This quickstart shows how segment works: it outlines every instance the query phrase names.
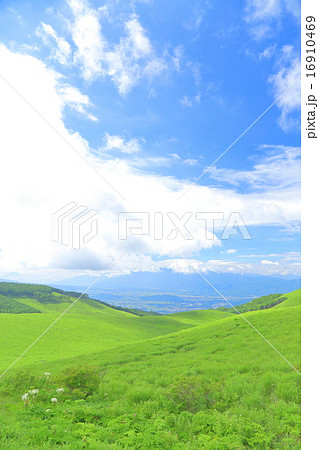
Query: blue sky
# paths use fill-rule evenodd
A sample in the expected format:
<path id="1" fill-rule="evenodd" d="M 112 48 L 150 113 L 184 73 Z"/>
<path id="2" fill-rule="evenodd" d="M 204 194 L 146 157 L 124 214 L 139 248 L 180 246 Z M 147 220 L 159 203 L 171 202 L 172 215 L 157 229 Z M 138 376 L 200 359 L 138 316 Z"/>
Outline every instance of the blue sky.
<path id="1" fill-rule="evenodd" d="M 9 193 L 6 205 L 18 222 L 25 218 L 25 228 L 4 226 L 4 242 L 0 243 L 0 258 L 3 275 L 13 272 L 40 274 L 48 279 L 71 273 L 96 272 L 103 269 L 124 249 L 126 254 L 118 269 L 119 273 L 135 270 L 157 270 L 162 266 L 184 271 L 183 254 L 190 258 L 203 270 L 212 270 L 297 276 L 299 272 L 299 252 L 300 86 L 296 81 L 300 75 L 300 5 L 298 1 L 277 0 L 215 1 L 108 1 L 65 0 L 48 3 L 37 1 L 1 1 L 0 6 L 0 57 L 2 61 L 1 84 L 3 116 L 7 127 L 17 136 L 2 142 L 8 164 L 20 161 L 24 169 L 17 172 L 25 198 L 8 187 L 12 181 L 4 181 Z M 120 211 L 173 211 L 177 212 L 222 211 L 226 221 L 232 211 L 239 212 L 252 238 L 246 241 L 240 234 L 220 241 L 221 231 L 217 229 L 215 243 L 207 242 L 197 224 L 192 228 L 196 242 L 171 241 L 159 244 L 148 235 L 118 243 L 115 234 L 117 215 Z M 73 201 L 99 211 L 99 235 L 78 252 L 50 241 L 48 228 L 52 212 Z M 60 132 L 66 137 L 84 158 L 126 197 L 125 203 L 107 186 L 102 187 L 97 174 L 83 165 L 47 127 L 12 90 L 12 86 Z M 212 167 L 208 168 L 280 95 L 279 101 Z M 178 201 L 179 195 L 206 170 L 198 182 Z M 38 137 L 31 131 L 42 129 Z"/>

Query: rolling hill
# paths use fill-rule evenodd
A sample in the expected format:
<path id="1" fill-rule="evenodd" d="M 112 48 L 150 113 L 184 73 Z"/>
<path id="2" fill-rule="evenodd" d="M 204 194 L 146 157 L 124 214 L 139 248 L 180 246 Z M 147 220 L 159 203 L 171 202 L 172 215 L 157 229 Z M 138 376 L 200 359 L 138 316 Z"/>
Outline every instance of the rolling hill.
<path id="1" fill-rule="evenodd" d="M 153 315 L 143 311 L 114 307 L 92 299 L 85 296 L 75 303 L 65 315 L 43 337 L 22 359 L 20 364 L 39 363 L 43 365 L 48 361 L 80 355 L 89 354 L 126 343 L 135 342 L 178 331 L 201 323 L 195 320 L 186 321 L 173 315 L 165 316 Z M 31 345 L 34 340 L 47 329 L 53 321 L 75 301 L 79 294 L 36 285 L 23 285 L 12 283 L 0 283 L 0 330 L 0 348 L 4 349 L 0 356 L 0 372 L 20 355 L 26 346 Z M 212 314 L 208 311 L 207 320 L 212 321 L 224 316 L 225 313 Z"/>
<path id="2" fill-rule="evenodd" d="M 286 299 L 274 306 L 263 309 L 266 301 L 258 299 L 253 303 L 254 311 L 244 312 L 241 316 L 228 311 L 207 310 L 176 313 L 164 316 L 137 316 L 126 311 L 119 311 L 89 299 L 79 300 L 70 310 L 0 381 L 0 448 L 53 448 L 136 449 L 261 449 L 300 448 L 300 314 L 300 290 L 283 295 Z M 63 293 L 56 293 L 57 302 L 44 304 L 33 298 L 17 298 L 21 303 L 39 310 L 40 313 L 0 314 L 2 359 L 1 364 L 2 370 L 72 301 Z M 21 395 L 38 390 L 22 401 Z"/>

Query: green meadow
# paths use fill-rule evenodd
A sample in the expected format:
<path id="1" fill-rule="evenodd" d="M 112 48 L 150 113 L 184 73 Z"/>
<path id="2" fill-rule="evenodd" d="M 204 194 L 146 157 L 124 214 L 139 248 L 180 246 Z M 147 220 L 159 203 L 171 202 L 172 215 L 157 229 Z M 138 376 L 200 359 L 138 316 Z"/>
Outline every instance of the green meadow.
<path id="1" fill-rule="evenodd" d="M 183 312 L 163 316 L 147 315 L 140 311 L 119 310 L 87 298 L 80 299 L 70 309 L 0 380 L 0 448 L 9 449 L 31 448 L 102 449 L 271 449 L 300 448 L 300 374 L 300 302 L 300 290 L 287 294 L 266 296 L 246 304 L 241 315 L 230 309 Z M 0 369 L 1 373 L 76 299 L 75 295 L 45 287 L 15 291 L 0 283 Z M 282 358 L 262 336 L 266 338 L 291 364 Z"/>

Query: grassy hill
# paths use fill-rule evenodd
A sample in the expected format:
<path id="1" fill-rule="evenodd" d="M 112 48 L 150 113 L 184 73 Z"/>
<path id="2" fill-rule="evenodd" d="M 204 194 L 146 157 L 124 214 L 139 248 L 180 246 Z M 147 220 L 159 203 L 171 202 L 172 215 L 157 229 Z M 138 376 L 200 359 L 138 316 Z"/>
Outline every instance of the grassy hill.
<path id="1" fill-rule="evenodd" d="M 40 313 L 40 311 L 33 307 L 20 302 L 17 299 L 13 298 L 9 298 L 2 295 L 0 295 L 0 313 L 20 314 L 25 313 Z"/>
<path id="2" fill-rule="evenodd" d="M 72 291 L 66 291 L 56 288 L 44 285 L 29 284 L 8 282 L 0 282 L 0 312 L 18 313 L 23 312 L 31 312 L 28 308 L 24 308 L 26 311 L 18 310 L 15 307 L 18 299 L 31 299 L 35 300 L 39 303 L 46 304 L 54 304 L 64 302 L 71 302 L 77 299 L 81 295 L 82 302 L 85 300 L 92 301 L 87 294 L 82 294 Z M 145 311 L 137 309 L 127 308 L 112 305 L 106 302 L 102 302 L 98 300 L 94 300 L 94 302 L 100 303 L 112 309 L 129 312 L 129 313 L 140 316 L 159 315 L 158 313 L 150 311 Z"/>
<path id="3" fill-rule="evenodd" d="M 238 305 L 234 308 L 230 307 L 220 307 L 216 310 L 221 311 L 226 311 L 237 314 L 239 313 L 243 313 L 251 311 L 255 311 L 259 310 L 268 309 L 280 304 L 286 300 L 287 300 L 287 296 L 280 294 L 270 294 L 272 295 L 263 296 L 246 303 L 242 305 Z M 298 291 L 300 296 L 300 289 L 296 291 L 298 297 Z"/>
<path id="4" fill-rule="evenodd" d="M 99 301 L 94 300 L 84 296 L 66 313 L 21 360 L 20 365 L 38 363 L 43 365 L 47 362 L 100 351 L 126 343 L 136 342 L 181 330 L 201 323 L 192 319 L 188 321 L 173 315 L 168 316 L 152 315 L 140 311 L 114 307 Z M 20 285 L 13 283 L 0 283 L 0 311 L 2 304 L 3 308 L 0 317 L 0 348 L 5 349 L 0 355 L 0 371 L 3 370 L 17 358 L 27 346 L 31 345 L 34 340 L 47 329 L 54 320 L 79 297 L 78 293 L 69 293 L 44 286 L 30 285 Z M 211 312 L 201 313 L 208 314 L 207 320 L 212 321 L 224 317 L 225 313 Z"/>
<path id="5" fill-rule="evenodd" d="M 179 321 L 187 324 L 196 325 L 201 325 L 207 323 L 227 317 L 231 315 L 230 311 L 208 310 L 196 310 L 192 311 L 177 313 L 172 313 L 165 317 L 173 318 Z"/>
<path id="6" fill-rule="evenodd" d="M 286 298 L 283 302 L 279 304 L 274 306 L 274 308 L 288 307 L 293 306 L 297 306 L 301 304 L 301 290 L 299 289 L 297 290 L 296 290 L 284 295 Z"/>
<path id="7" fill-rule="evenodd" d="M 19 363 L 0 380 L 0 448 L 36 448 L 149 449 L 259 449 L 300 448 L 300 376 L 242 317 L 229 311 L 195 311 L 159 316 L 139 317 L 124 311 L 118 311 L 87 299 L 77 303 Z M 273 307 L 244 313 L 245 318 L 300 372 L 300 290 L 284 295 L 287 299 Z M 40 310 L 42 314 L 0 314 L 0 326 L 5 335 L 1 344 L 8 355 L 2 359 L 2 368 L 29 344 L 35 335 L 66 307 L 68 303 L 42 304 L 26 297 L 24 303 Z M 39 389 L 38 394 L 30 394 L 26 401 L 21 400 L 22 395 L 32 389 Z M 57 398 L 57 403 L 50 403 L 53 397 Z"/>

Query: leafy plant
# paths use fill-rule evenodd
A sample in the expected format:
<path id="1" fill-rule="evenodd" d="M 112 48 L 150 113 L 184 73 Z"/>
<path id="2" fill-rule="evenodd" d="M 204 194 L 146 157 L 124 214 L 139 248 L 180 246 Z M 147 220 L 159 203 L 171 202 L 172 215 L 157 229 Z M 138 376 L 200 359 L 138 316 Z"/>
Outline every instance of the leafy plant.
<path id="1" fill-rule="evenodd" d="M 176 381 L 168 388 L 168 396 L 179 409 L 189 411 L 193 413 L 204 409 L 211 408 L 214 403 L 214 386 L 207 380 L 191 376 L 189 377 L 184 377 Z"/>
<path id="2" fill-rule="evenodd" d="M 81 365 L 77 367 L 67 368 L 58 379 L 60 385 L 68 388 L 72 394 L 84 398 L 92 394 L 97 391 L 101 383 L 102 379 L 101 375 L 97 368 L 86 365 Z"/>

